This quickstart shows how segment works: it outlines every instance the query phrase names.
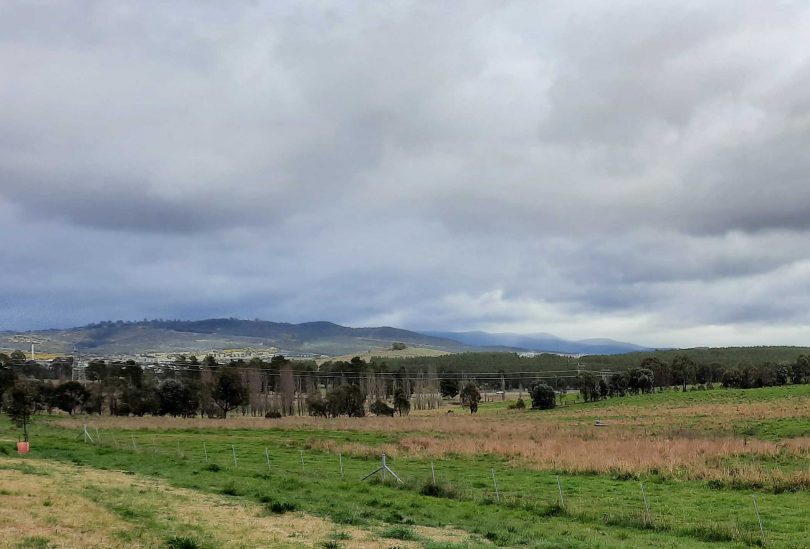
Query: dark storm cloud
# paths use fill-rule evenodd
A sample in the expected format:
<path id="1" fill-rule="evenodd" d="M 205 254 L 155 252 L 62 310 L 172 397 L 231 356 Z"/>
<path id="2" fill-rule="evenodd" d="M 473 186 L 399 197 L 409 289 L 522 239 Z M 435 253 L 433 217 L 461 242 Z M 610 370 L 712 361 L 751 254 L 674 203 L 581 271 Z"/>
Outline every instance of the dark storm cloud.
<path id="1" fill-rule="evenodd" d="M 798 3 L 579 2 L 572 4 L 463 2 L 362 4 L 73 2 L 33 4 L 7 2 L 0 12 L 0 140 L 0 309 L 0 328 L 66 325 L 108 318 L 239 316 L 295 321 L 326 319 L 355 324 L 391 324 L 414 328 L 543 331 L 570 337 L 610 336 L 654 345 L 800 342 L 810 335 L 810 225 L 810 93 L 810 10 Z"/>

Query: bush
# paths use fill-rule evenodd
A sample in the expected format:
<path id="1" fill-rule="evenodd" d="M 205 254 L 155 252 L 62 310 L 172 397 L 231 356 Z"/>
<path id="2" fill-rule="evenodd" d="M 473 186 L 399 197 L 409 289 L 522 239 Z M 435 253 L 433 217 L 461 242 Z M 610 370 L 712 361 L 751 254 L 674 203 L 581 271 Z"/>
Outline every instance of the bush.
<path id="1" fill-rule="evenodd" d="M 372 413 L 377 416 L 384 416 L 393 417 L 395 413 L 395 409 L 389 406 L 384 402 L 378 399 L 374 403 L 370 405 L 369 410 Z"/>
<path id="2" fill-rule="evenodd" d="M 409 414 L 411 405 L 409 397 L 401 387 L 399 387 L 394 390 L 393 401 L 394 405 L 394 409 L 400 414 L 400 416 Z"/>
<path id="3" fill-rule="evenodd" d="M 437 484 L 435 485 L 431 482 L 427 482 L 420 488 L 419 493 L 426 496 L 452 499 L 457 497 L 455 490 L 450 487 Z"/>
<path id="4" fill-rule="evenodd" d="M 265 417 L 265 418 L 272 419 L 277 419 L 282 417 L 282 415 L 280 411 L 276 410 L 270 410 L 266 412 Z"/>
<path id="5" fill-rule="evenodd" d="M 265 508 L 270 512 L 274 514 L 283 514 L 287 512 L 295 511 L 297 508 L 297 504 L 290 502 L 285 502 L 273 501 L 265 505 Z"/>
<path id="6" fill-rule="evenodd" d="M 460 392 L 461 405 L 469 408 L 471 413 L 476 413 L 478 409 L 478 404 L 481 398 L 478 388 L 473 383 L 468 383 Z"/>
<path id="7" fill-rule="evenodd" d="M 521 410 L 519 411 L 525 410 L 525 403 L 522 398 L 518 398 L 518 400 L 514 403 L 510 403 L 507 407 L 507 409 L 512 410 Z"/>
<path id="8" fill-rule="evenodd" d="M 544 383 L 538 383 L 531 388 L 530 393 L 532 401 L 532 409 L 553 409 L 556 405 L 556 396 L 554 390 L 548 385 Z"/>
<path id="9" fill-rule="evenodd" d="M 215 463 L 211 463 L 211 464 L 206 465 L 203 469 L 210 472 L 218 472 L 222 469 L 219 465 Z"/>

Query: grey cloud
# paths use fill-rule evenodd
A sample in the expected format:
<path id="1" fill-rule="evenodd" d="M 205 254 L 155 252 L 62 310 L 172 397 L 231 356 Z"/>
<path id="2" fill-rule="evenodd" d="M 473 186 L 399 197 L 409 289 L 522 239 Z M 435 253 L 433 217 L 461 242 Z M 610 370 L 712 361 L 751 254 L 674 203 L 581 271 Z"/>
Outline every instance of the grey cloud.
<path id="1" fill-rule="evenodd" d="M 295 321 L 324 319 L 350 323 L 394 323 L 413 328 L 545 331 L 572 337 L 610 336 L 654 345 L 703 344 L 701 332 L 720 338 L 764 324 L 782 326 L 792 342 L 810 325 L 810 289 L 801 280 L 808 263 L 808 95 L 810 12 L 802 4 L 737 2 L 695 5 L 586 2 L 563 6 L 519 2 L 434 4 L 166 4 L 78 2 L 45 6 L 8 2 L 0 10 L 0 70 L 14 76 L 0 84 L 0 232 L 0 252 L 9 266 L 0 273 L 0 328 L 72 324 L 108 318 L 239 316 Z"/>

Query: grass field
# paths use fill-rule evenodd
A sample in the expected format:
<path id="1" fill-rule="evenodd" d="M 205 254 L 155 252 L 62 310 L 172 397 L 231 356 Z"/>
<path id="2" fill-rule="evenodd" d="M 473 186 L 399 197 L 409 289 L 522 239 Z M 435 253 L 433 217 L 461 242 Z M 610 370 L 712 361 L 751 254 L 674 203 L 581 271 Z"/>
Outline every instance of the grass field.
<path id="1" fill-rule="evenodd" d="M 810 532 L 806 519 L 810 500 L 810 386 L 797 386 L 771 389 L 674 392 L 574 405 L 543 412 L 507 410 L 506 402 L 486 403 L 475 418 L 458 409 L 450 416 L 444 410 L 401 418 L 325 419 L 314 418 L 197 420 L 168 418 L 42 417 L 34 426 L 31 455 L 19 458 L 11 449 L 16 433 L 6 422 L 0 423 L 0 493 L 8 512 L 0 522 L 0 545 L 7 547 L 269 547 L 299 546 L 322 547 L 681 547 L 726 546 L 806 547 Z M 382 451 L 390 456 L 390 464 L 405 483 L 400 485 L 391 478 L 359 481 L 378 465 Z M 766 534 L 763 542 L 751 494 L 755 495 Z M 85 422 L 95 440 L 91 444 L 80 437 Z"/>

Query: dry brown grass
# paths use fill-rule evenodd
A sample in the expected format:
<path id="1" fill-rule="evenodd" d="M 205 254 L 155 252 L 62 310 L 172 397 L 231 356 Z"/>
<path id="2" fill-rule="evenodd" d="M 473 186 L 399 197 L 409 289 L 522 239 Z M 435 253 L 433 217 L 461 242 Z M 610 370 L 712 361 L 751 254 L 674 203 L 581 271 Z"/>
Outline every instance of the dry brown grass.
<path id="1" fill-rule="evenodd" d="M 781 443 L 725 437 L 717 438 L 675 436 L 671 437 L 645 436 L 619 429 L 588 430 L 580 427 L 563 428 L 547 425 L 526 426 L 517 424 L 490 431 L 480 431 L 474 436 L 457 434 L 441 437 L 418 435 L 402 437 L 397 443 L 374 446 L 357 443 L 343 443 L 322 439 L 312 442 L 315 447 L 323 450 L 370 457 L 383 452 L 394 457 L 402 455 L 432 458 L 444 458 L 456 455 L 490 454 L 505 457 L 523 466 L 574 473 L 595 473 L 625 475 L 655 473 L 669 478 L 716 479 L 732 483 L 750 485 L 755 484 L 791 483 L 803 487 L 810 487 L 810 474 L 807 470 L 790 473 L 774 472 L 752 460 L 748 465 L 729 465 L 728 458 L 738 457 L 769 458 L 787 455 L 807 457 L 810 452 L 810 439 L 796 439 L 786 443 Z"/>
<path id="2" fill-rule="evenodd" d="M 196 537 L 222 547 L 317 547 L 336 530 L 347 533 L 352 539 L 340 542 L 343 547 L 368 548 L 390 547 L 390 542 L 379 538 L 372 531 L 350 526 L 337 526 L 327 520 L 302 513 L 266 516 L 257 504 L 171 487 L 161 481 L 142 478 L 118 472 L 87 469 L 54 462 L 2 458 L 0 464 L 5 468 L 0 477 L 3 511 L 0 515 L 0 547 L 14 547 L 30 538 L 43 538 L 63 549 L 78 548 L 156 547 L 165 545 L 160 528 L 154 531 L 135 521 L 124 520 L 106 508 L 120 503 L 131 508 L 148 510 L 150 518 L 170 530 L 174 526 L 193 530 Z M 417 527 L 418 534 L 438 541 L 463 542 L 469 539 L 465 533 L 457 530 Z M 418 547 L 414 542 L 398 542 L 399 547 Z"/>

